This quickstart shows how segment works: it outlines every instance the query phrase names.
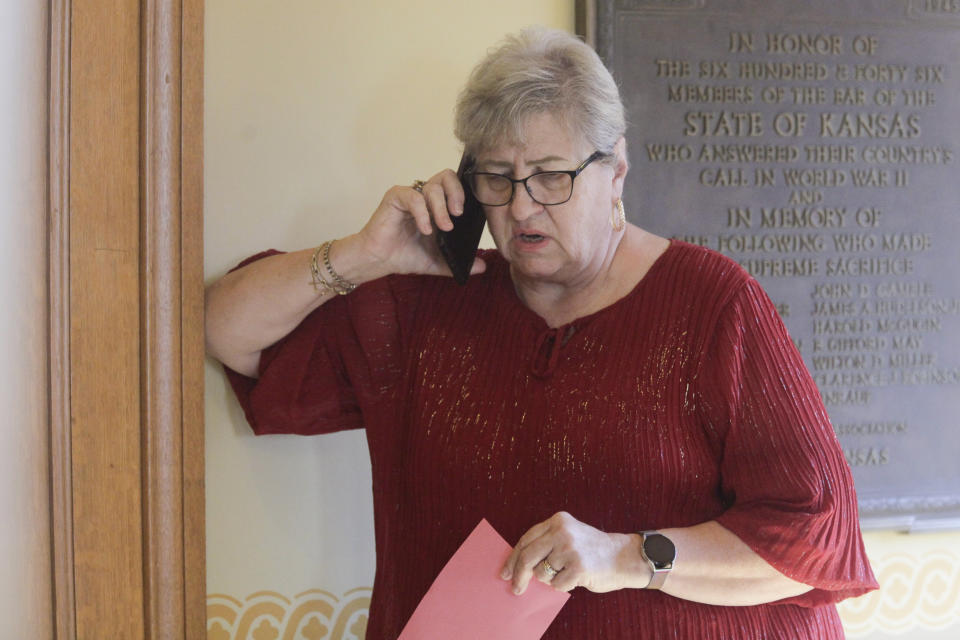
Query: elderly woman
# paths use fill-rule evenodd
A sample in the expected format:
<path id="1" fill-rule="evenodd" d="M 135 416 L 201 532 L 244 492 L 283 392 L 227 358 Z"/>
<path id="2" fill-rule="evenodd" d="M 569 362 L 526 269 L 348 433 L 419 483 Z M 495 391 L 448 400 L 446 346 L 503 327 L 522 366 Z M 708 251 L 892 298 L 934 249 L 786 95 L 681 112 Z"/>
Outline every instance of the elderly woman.
<path id="1" fill-rule="evenodd" d="M 483 205 L 497 250 L 479 252 L 466 286 L 454 284 L 434 242 L 433 225 L 448 231 L 464 206 L 465 194 L 455 173 L 444 169 L 424 183 L 390 189 L 366 225 L 356 234 L 298 252 L 260 254 L 210 287 L 207 301 L 208 350 L 224 364 L 255 433 L 315 434 L 365 427 L 372 461 L 378 563 L 367 638 L 395 638 L 445 562 L 483 516 L 516 545 L 500 574 L 521 595 L 534 578 L 566 592 L 581 587 L 549 629 L 546 638 L 840 638 L 843 634 L 833 602 L 876 588 L 862 545 L 851 478 L 817 391 L 773 307 L 757 283 L 732 261 L 709 250 L 662 238 L 626 222 L 621 195 L 628 169 L 623 110 L 616 85 L 592 49 L 568 34 L 533 28 L 508 39 L 476 67 L 456 106 L 456 132 L 475 164 L 467 183 Z"/>

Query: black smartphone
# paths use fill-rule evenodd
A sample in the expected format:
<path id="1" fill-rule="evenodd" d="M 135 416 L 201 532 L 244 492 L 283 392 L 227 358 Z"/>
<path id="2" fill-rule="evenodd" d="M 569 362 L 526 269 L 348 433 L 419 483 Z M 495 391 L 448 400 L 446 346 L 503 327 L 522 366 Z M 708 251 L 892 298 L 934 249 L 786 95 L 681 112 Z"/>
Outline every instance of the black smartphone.
<path id="1" fill-rule="evenodd" d="M 486 220 L 482 205 L 476 199 L 465 177 L 466 173 L 473 168 L 473 159 L 464 154 L 457 172 L 465 193 L 465 200 L 463 212 L 460 216 L 451 216 L 454 227 L 451 231 L 443 231 L 435 227 L 439 249 L 450 269 L 456 282 L 462 285 L 466 283 L 475 258 Z"/>

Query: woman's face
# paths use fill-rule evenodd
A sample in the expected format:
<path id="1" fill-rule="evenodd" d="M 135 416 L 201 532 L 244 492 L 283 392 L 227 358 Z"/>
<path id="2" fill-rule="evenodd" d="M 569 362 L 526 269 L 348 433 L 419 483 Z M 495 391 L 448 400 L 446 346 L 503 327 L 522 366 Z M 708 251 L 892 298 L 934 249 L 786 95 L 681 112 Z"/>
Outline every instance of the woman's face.
<path id="1" fill-rule="evenodd" d="M 611 223 L 611 213 L 621 193 L 627 168 L 622 138 L 615 150 L 617 160 L 613 165 L 597 160 L 586 167 L 574 181 L 573 192 L 568 202 L 557 205 L 543 205 L 533 201 L 521 183 L 516 183 L 513 200 L 507 205 L 485 208 L 491 234 L 500 252 L 510 264 L 514 279 L 533 280 L 573 285 L 579 280 L 590 279 L 616 246 L 616 236 Z M 524 127 L 525 146 L 502 146 L 478 155 L 475 165 L 478 171 L 500 173 L 513 178 L 524 178 L 539 171 L 574 170 L 596 150 L 589 148 L 549 112 L 528 117 Z"/>

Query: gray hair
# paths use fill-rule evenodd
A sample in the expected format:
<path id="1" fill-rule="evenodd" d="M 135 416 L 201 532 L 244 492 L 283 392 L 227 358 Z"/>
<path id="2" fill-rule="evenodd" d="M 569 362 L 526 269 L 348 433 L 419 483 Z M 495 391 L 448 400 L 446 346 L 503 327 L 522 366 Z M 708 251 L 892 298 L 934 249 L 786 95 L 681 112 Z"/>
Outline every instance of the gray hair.
<path id="1" fill-rule="evenodd" d="M 506 37 L 503 43 L 490 51 L 474 69 L 458 98 L 455 111 L 454 133 L 463 144 L 466 153 L 474 155 L 502 144 L 524 144 L 522 126 L 529 116 L 543 112 L 552 114 L 584 141 L 600 151 L 609 152 L 626 130 L 624 110 L 615 81 L 595 51 L 581 40 L 565 32 L 541 27 L 532 27 Z"/>

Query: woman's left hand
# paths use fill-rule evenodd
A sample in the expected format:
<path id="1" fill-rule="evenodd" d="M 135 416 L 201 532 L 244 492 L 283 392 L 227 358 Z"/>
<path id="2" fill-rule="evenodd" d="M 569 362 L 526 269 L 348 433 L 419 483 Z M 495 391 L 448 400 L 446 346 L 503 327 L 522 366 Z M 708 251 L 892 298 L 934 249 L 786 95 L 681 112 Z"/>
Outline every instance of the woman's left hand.
<path id="1" fill-rule="evenodd" d="M 636 534 L 613 534 L 604 532 L 582 522 L 565 512 L 559 512 L 547 520 L 535 525 L 523 535 L 507 559 L 501 571 L 501 578 L 511 581 L 514 594 L 523 594 L 533 577 L 559 590 L 568 592 L 578 586 L 594 592 L 606 592 L 628 587 L 644 587 L 649 580 L 650 571 L 640 552 L 640 536 Z"/>

